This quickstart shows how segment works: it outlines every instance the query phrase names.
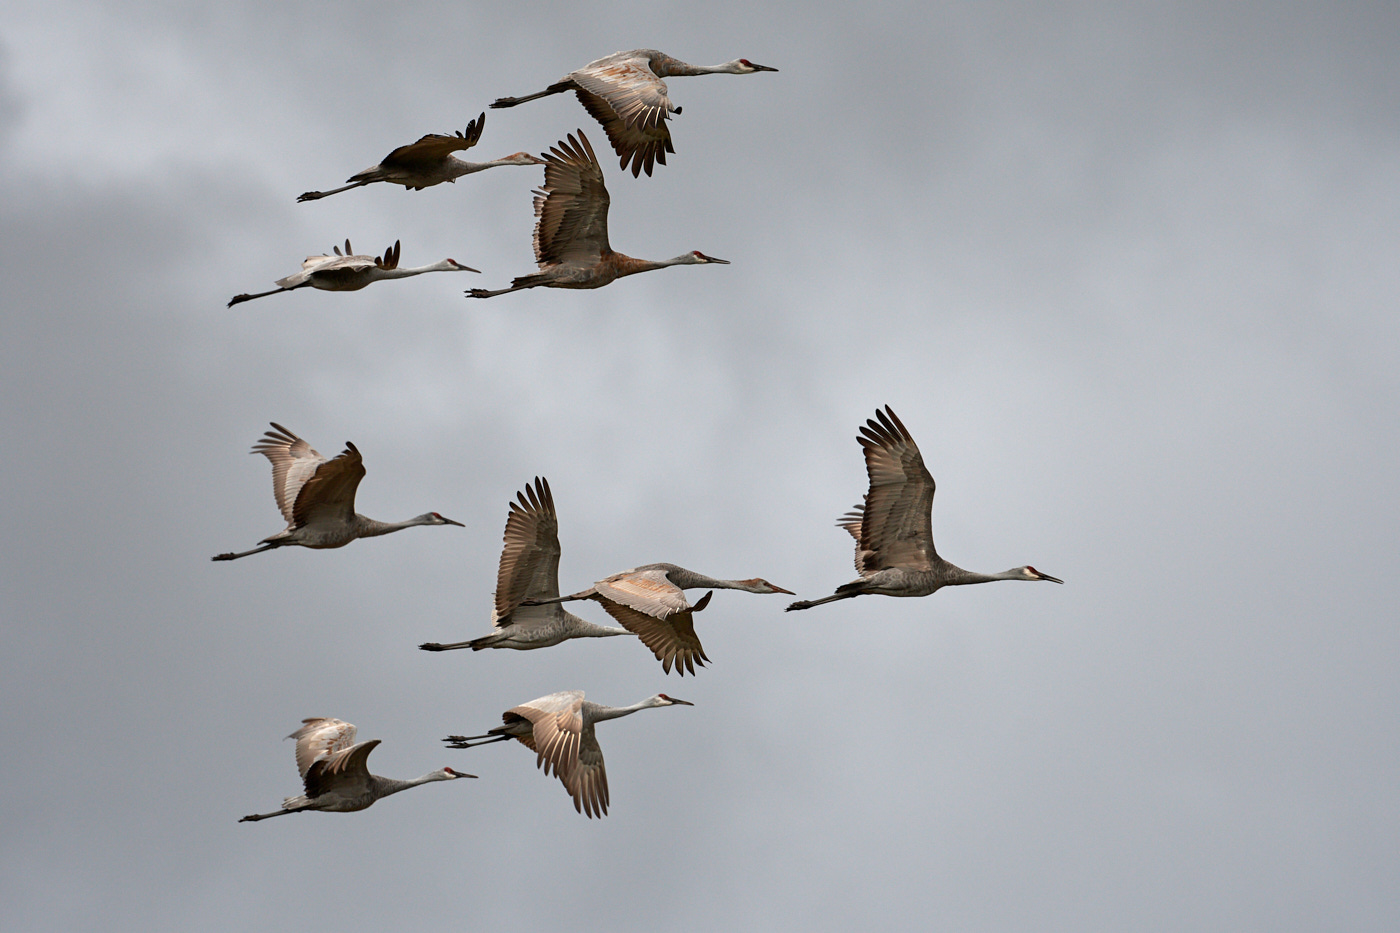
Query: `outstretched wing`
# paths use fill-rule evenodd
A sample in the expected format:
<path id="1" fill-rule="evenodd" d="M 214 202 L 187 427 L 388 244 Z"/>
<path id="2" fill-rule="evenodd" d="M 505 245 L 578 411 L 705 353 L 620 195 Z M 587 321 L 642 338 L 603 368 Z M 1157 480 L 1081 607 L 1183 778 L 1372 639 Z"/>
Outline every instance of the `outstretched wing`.
<path id="1" fill-rule="evenodd" d="M 292 520 L 297 527 L 315 523 L 322 518 L 338 521 L 350 520 L 354 513 L 354 501 L 358 485 L 365 474 L 361 455 L 353 443 L 347 442 L 345 451 L 335 458 L 320 464 L 313 474 L 302 485 L 296 496 L 292 511 Z"/>
<path id="2" fill-rule="evenodd" d="M 896 567 L 913 570 L 930 570 L 937 558 L 931 531 L 931 509 L 936 486 L 912 437 L 890 407 L 886 406 L 863 426 L 858 441 L 864 451 L 870 486 L 860 515 L 857 562 L 867 572 Z M 839 524 L 846 528 L 850 523 L 844 518 Z"/>
<path id="3" fill-rule="evenodd" d="M 304 777 L 305 795 L 313 798 L 334 790 L 349 797 L 366 789 L 371 781 L 366 761 L 371 752 L 382 740 L 372 739 L 339 750 L 312 761 Z"/>
<path id="4" fill-rule="evenodd" d="M 580 103 L 603 127 L 625 171 L 630 161 L 634 178 L 644 170 L 650 176 L 657 161 L 665 165 L 665 152 L 674 152 L 666 121 L 676 109 L 668 99 L 666 83 L 651 70 L 649 59 L 641 55 L 617 60 L 611 56 L 571 73 Z"/>
<path id="5" fill-rule="evenodd" d="M 264 454 L 271 463 L 273 471 L 274 495 L 279 509 L 289 524 L 294 523 L 294 506 L 301 489 L 326 460 L 303 439 L 274 421 L 271 426 L 274 430 L 265 432 L 264 437 L 253 446 L 251 452 Z"/>
<path id="6" fill-rule="evenodd" d="M 571 134 L 541 156 L 546 161 L 544 186 L 535 192 L 534 207 L 537 220 L 534 235 L 535 260 L 541 265 L 574 260 L 591 263 L 610 250 L 607 229 L 607 214 L 610 201 L 594 151 L 582 130 L 577 130 L 577 139 Z"/>
<path id="7" fill-rule="evenodd" d="M 422 169 L 431 167 L 441 162 L 451 153 L 468 149 L 476 145 L 480 138 L 484 125 L 484 113 L 467 125 L 465 132 L 459 131 L 453 135 L 433 134 L 425 135 L 414 143 L 396 148 L 379 163 L 382 168 Z"/>
<path id="8" fill-rule="evenodd" d="M 296 740 L 296 761 L 299 773 L 304 780 L 312 763 L 353 745 L 357 730 L 354 725 L 334 718 L 312 717 L 303 720 L 303 726 L 287 737 Z"/>
<path id="9" fill-rule="evenodd" d="M 558 571 L 561 549 L 558 537 L 558 523 L 551 491 L 546 480 L 536 476 L 533 487 L 529 485 L 517 495 L 518 502 L 511 502 L 503 537 L 504 543 L 499 565 L 492 622 L 498 626 L 512 622 L 511 615 L 516 612 L 521 601 L 527 598 L 551 598 L 559 596 Z"/>
<path id="10" fill-rule="evenodd" d="M 578 761 L 581 734 L 583 730 L 582 707 L 584 695 L 582 691 L 564 691 L 536 699 L 508 710 L 504 717 L 508 723 L 512 715 L 525 719 L 532 724 L 531 742 L 526 742 L 537 752 L 537 766 L 542 768 L 546 774 L 553 772 L 573 794 L 572 776 Z"/>
<path id="11" fill-rule="evenodd" d="M 693 613 L 702 610 L 708 603 L 713 592 L 708 592 L 691 608 L 673 613 L 663 620 L 610 600 L 602 601 L 607 612 L 625 628 L 637 635 L 662 664 L 664 673 L 669 673 L 673 664 L 681 677 L 687 672 L 694 674 L 696 665 L 703 666 L 708 659 L 693 628 Z"/>

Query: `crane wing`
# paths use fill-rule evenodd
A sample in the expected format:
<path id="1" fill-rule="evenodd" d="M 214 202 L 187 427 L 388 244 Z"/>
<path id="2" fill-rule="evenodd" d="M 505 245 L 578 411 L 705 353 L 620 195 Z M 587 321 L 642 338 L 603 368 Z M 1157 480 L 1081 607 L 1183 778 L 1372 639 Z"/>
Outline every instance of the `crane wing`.
<path id="1" fill-rule="evenodd" d="M 544 186 L 535 192 L 534 207 L 537 220 L 534 233 L 534 247 L 537 262 L 542 268 L 548 264 L 577 260 L 594 264 L 602 254 L 610 251 L 607 229 L 607 216 L 610 200 L 595 153 L 583 132 L 578 129 L 576 138 L 573 133 L 541 156 L 546 161 Z"/>
<path id="2" fill-rule="evenodd" d="M 533 487 L 529 485 L 517 494 L 518 502 L 511 502 L 503 537 L 504 543 L 498 570 L 493 617 L 493 623 L 500 627 L 511 623 L 521 601 L 527 598 L 551 598 L 559 596 L 558 571 L 561 549 L 558 537 L 558 523 L 551 491 L 546 480 L 536 476 Z"/>
<path id="3" fill-rule="evenodd" d="M 526 742 L 537 752 L 537 766 L 542 768 L 547 775 L 552 771 L 572 793 L 571 777 L 578 760 L 580 737 L 583 730 L 582 707 L 584 695 L 582 691 L 564 691 L 536 699 L 508 710 L 505 716 L 507 722 L 512 715 L 528 720 L 532 726 L 531 742 Z"/>
<path id="4" fill-rule="evenodd" d="M 702 610 L 709 602 L 713 592 L 707 592 L 693 607 L 671 614 L 664 621 L 608 599 L 602 601 L 607 612 L 626 629 L 636 634 L 662 664 L 664 673 L 669 673 L 673 664 L 678 674 L 695 673 L 695 665 L 703 666 L 708 659 L 693 628 L 693 613 Z"/>
<path id="5" fill-rule="evenodd" d="M 348 748 L 353 745 L 357 730 L 354 725 L 334 718 L 312 717 L 303 720 L 303 726 L 287 737 L 296 740 L 296 760 L 299 773 L 304 780 L 312 763 L 335 752 Z"/>
<path id="6" fill-rule="evenodd" d="M 304 777 L 305 796 L 315 798 L 333 789 L 349 796 L 368 785 L 370 777 L 367 765 L 367 759 L 371 751 L 382 742 L 374 738 L 331 753 L 312 761 Z"/>
<path id="7" fill-rule="evenodd" d="M 594 590 L 598 595 L 608 601 L 616 602 L 650 616 L 663 620 L 676 613 L 688 610 L 692 607 L 685 598 L 683 590 L 669 580 L 663 567 L 654 569 L 625 571 L 595 583 Z"/>
<path id="8" fill-rule="evenodd" d="M 625 171 L 630 161 L 634 178 L 643 170 L 650 176 L 657 161 L 665 165 L 665 152 L 674 152 L 666 121 L 676 109 L 669 100 L 666 83 L 652 71 L 648 58 L 638 56 L 619 60 L 600 60 L 570 74 L 580 103 L 603 127 Z"/>
<path id="9" fill-rule="evenodd" d="M 415 142 L 395 149 L 381 161 L 380 168 L 396 168 L 413 169 L 429 167 L 439 163 L 453 152 L 465 150 L 475 146 L 479 140 L 484 126 L 484 113 L 467 125 L 465 132 L 459 131 L 452 135 L 434 134 L 425 135 Z M 348 180 L 358 180 L 357 176 Z"/>
<path id="10" fill-rule="evenodd" d="M 931 531 L 931 509 L 936 486 L 912 437 L 890 407 L 886 406 L 862 427 L 858 443 L 863 447 L 870 485 L 860 518 L 857 563 L 869 572 L 895 567 L 913 570 L 930 570 L 937 558 Z"/>
<path id="11" fill-rule="evenodd" d="M 576 767 L 572 775 L 572 786 L 565 782 L 574 800 L 576 810 L 592 818 L 606 816 L 609 799 L 605 765 L 601 749 L 596 740 L 594 726 L 590 723 L 584 727 L 579 746 Z"/>
<path id="12" fill-rule="evenodd" d="M 322 462 L 300 488 L 295 497 L 290 520 L 298 527 L 313 523 L 322 518 L 337 521 L 348 520 L 354 515 L 354 501 L 358 485 L 365 474 L 361 455 L 353 443 L 347 442 L 345 451 L 332 460 Z"/>
<path id="13" fill-rule="evenodd" d="M 878 556 L 872 551 L 864 550 L 861 546 L 861 539 L 865 496 L 863 502 L 839 518 L 836 525 L 842 528 L 852 535 L 856 542 L 855 565 L 857 573 L 861 576 L 866 576 L 879 568 L 875 564 Z"/>
<path id="14" fill-rule="evenodd" d="M 305 441 L 283 426 L 273 422 L 270 426 L 275 430 L 265 432 L 264 437 L 253 446 L 251 453 L 260 453 L 267 457 L 272 465 L 275 500 L 286 521 L 291 525 L 294 521 L 293 508 L 301 489 L 326 460 Z"/>

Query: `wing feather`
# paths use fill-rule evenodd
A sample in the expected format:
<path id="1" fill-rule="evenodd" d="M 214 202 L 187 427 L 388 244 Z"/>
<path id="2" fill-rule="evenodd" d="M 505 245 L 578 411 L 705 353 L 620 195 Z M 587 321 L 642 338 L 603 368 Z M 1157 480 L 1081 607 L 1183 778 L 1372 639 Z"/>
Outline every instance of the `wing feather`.
<path id="1" fill-rule="evenodd" d="M 586 136 L 580 130 L 570 135 L 541 156 L 546 161 L 544 186 L 535 192 L 534 206 L 537 219 L 534 235 L 535 260 L 542 266 L 572 260 L 596 262 L 599 256 L 610 251 L 607 228 L 607 216 L 610 200 L 596 156 Z"/>
<path id="2" fill-rule="evenodd" d="M 681 677 L 687 672 L 694 674 L 696 665 L 703 667 L 708 659 L 693 626 L 693 613 L 704 608 L 712 594 L 708 593 L 697 602 L 695 607 L 673 613 L 663 620 L 610 600 L 601 600 L 606 611 L 625 628 L 637 635 L 662 664 L 663 672 L 669 673 L 673 664 Z"/>
<path id="3" fill-rule="evenodd" d="M 299 773 L 304 780 L 312 763 L 353 745 L 357 730 L 354 725 L 334 718 L 315 717 L 302 720 L 304 725 L 287 737 L 296 740 L 295 756 Z"/>
<path id="4" fill-rule="evenodd" d="M 856 563 L 863 573 L 894 567 L 913 570 L 930 570 L 937 559 L 931 529 L 931 510 L 936 483 L 924 464 L 916 443 L 890 407 L 886 406 L 863 426 L 858 441 L 864 451 L 870 486 L 860 516 Z M 839 524 L 851 531 L 848 515 Z"/>
<path id="5" fill-rule="evenodd" d="M 303 439 L 274 421 L 271 426 L 274 430 L 265 432 L 264 437 L 253 446 L 251 453 L 262 453 L 270 461 L 273 471 L 274 495 L 279 510 L 290 525 L 294 522 L 294 506 L 301 489 L 326 460 Z"/>
<path id="6" fill-rule="evenodd" d="M 353 518 L 356 490 L 365 473 L 361 455 L 353 443 L 347 442 L 345 450 L 334 459 L 321 463 L 310 477 L 305 480 L 295 498 L 292 513 L 292 520 L 298 527 L 314 523 L 321 517 L 333 520 L 347 521 Z"/>
<path id="7" fill-rule="evenodd" d="M 533 487 L 528 485 L 517 496 L 518 501 L 511 503 L 503 537 L 504 544 L 498 569 L 493 616 L 493 622 L 498 628 L 511 623 L 511 617 L 525 598 L 551 598 L 559 596 L 558 571 L 561 549 L 558 537 L 558 522 L 551 490 L 546 479 L 536 476 Z"/>
<path id="8" fill-rule="evenodd" d="M 674 614 L 691 608 L 682 590 L 668 579 L 664 568 L 656 568 L 648 570 L 632 570 L 613 575 L 594 584 L 594 591 L 607 600 L 616 602 L 645 614 L 663 620 Z"/>

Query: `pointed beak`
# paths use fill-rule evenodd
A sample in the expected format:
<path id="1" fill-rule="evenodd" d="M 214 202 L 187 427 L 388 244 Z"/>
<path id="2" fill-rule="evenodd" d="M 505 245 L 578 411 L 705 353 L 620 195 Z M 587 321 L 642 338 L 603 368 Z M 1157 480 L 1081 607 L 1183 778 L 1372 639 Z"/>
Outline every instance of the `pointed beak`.
<path id="1" fill-rule="evenodd" d="M 683 700 L 672 697 L 668 697 L 673 705 L 681 705 L 694 706 L 694 704 L 688 701 Z"/>
<path id="2" fill-rule="evenodd" d="M 702 253 L 700 254 L 705 261 L 711 263 L 726 264 L 730 264 L 729 261 L 706 255 Z"/>
<path id="3" fill-rule="evenodd" d="M 778 72 L 778 69 L 773 67 L 761 65 L 750 62 L 750 65 L 757 71 Z"/>
<path id="4" fill-rule="evenodd" d="M 456 260 L 449 259 L 448 261 L 452 263 L 458 270 L 473 272 L 480 274 L 480 270 L 466 266 L 455 261 Z"/>
<path id="5" fill-rule="evenodd" d="M 769 584 L 774 592 L 789 595 L 797 595 L 792 591 L 790 591 L 772 584 Z"/>
<path id="6" fill-rule="evenodd" d="M 1039 574 L 1039 579 L 1043 581 L 1053 582 L 1059 584 L 1064 584 L 1063 580 L 1043 574 Z"/>
<path id="7" fill-rule="evenodd" d="M 454 776 L 454 778 L 477 778 L 475 774 L 470 774 L 457 771 L 451 768 L 443 768 L 444 771 Z"/>
<path id="8" fill-rule="evenodd" d="M 460 527 L 466 527 L 464 524 L 447 518 L 443 516 L 439 516 L 444 523 Z"/>

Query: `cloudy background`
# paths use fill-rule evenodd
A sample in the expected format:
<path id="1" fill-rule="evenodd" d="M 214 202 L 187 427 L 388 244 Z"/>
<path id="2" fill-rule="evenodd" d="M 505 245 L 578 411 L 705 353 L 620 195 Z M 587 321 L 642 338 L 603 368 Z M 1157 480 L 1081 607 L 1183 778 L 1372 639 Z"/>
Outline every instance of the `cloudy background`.
<path id="1" fill-rule="evenodd" d="M 1400 18 L 1392 4 L 892 4 L 843 13 L 804 3 L 104 5 L 57 1 L 10 8 L 0 31 L 0 425 L 4 430 L 0 927 L 11 930 L 536 929 L 1387 930 L 1400 925 L 1400 751 L 1396 558 L 1400 300 Z M 630 639 L 583 640 L 543 651 L 425 654 L 416 644 L 485 634 L 507 501 L 535 474 L 549 477 L 560 512 L 565 590 L 658 559 L 724 577 L 762 576 L 812 599 L 852 578 L 850 540 L 832 524 L 866 489 L 856 427 L 887 402 L 902 416 L 939 483 L 934 526 L 943 556 L 984 572 L 1031 562 L 1067 585 L 954 588 L 924 600 L 861 599 L 785 615 L 786 597 L 720 592 L 696 622 L 713 664 L 682 681 Z M 594 292 L 535 291 L 470 303 L 461 291 L 532 271 L 530 193 L 539 169 L 503 168 L 414 194 L 383 184 L 297 205 L 422 134 L 460 129 L 498 96 L 531 93 L 597 56 L 645 45 L 702 64 L 746 56 L 781 73 L 673 79 L 675 156 L 649 180 L 607 170 L 614 247 L 650 259 L 700 249 L 734 264 L 652 272 Z M 273 419 L 332 456 L 353 439 L 368 464 L 358 509 L 388 521 L 436 509 L 468 527 L 419 529 L 325 553 L 292 548 L 225 565 L 207 559 L 280 530 L 265 461 L 246 452 Z M 696 703 L 601 726 L 613 797 L 610 816 L 587 821 L 521 747 L 444 751 L 443 734 L 485 731 L 507 707 L 564 688 L 619 706 L 663 690 Z M 426 787 L 354 813 L 237 824 L 299 789 L 287 732 L 317 714 L 356 722 L 378 773 L 406 777 L 449 764 L 481 779 Z M 452 257 L 485 273 L 425 276 L 344 295 L 304 290 L 225 309 L 348 236 L 362 253 L 402 240 L 405 266 Z M 540 151 L 579 126 L 604 150 L 603 135 L 570 94 L 490 113 L 476 158 Z"/>

